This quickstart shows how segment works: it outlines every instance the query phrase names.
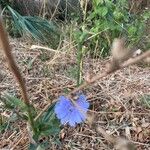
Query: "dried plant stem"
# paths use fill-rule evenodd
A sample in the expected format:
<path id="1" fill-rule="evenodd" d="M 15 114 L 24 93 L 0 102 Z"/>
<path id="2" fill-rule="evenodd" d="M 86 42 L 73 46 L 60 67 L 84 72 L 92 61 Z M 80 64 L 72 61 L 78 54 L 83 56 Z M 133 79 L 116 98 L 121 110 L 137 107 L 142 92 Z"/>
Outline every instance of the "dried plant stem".
<path id="1" fill-rule="evenodd" d="M 118 70 L 122 69 L 126 67 L 134 64 L 137 63 L 145 58 L 150 57 L 150 50 L 147 51 L 141 55 L 135 58 L 131 59 L 130 59 L 122 64 L 116 68 L 113 68 L 113 67 L 109 69 L 105 72 L 102 74 L 94 76 L 91 80 L 91 81 L 83 83 L 82 85 L 74 89 L 70 94 L 70 95 L 74 94 L 79 91 L 88 86 L 89 85 L 93 84 L 94 82 L 112 73 Z"/>
<path id="2" fill-rule="evenodd" d="M 113 67 L 106 70 L 106 72 L 104 72 L 104 73 L 93 77 L 90 81 L 91 82 L 84 82 L 83 84 L 76 88 L 71 92 L 70 93 L 68 96 L 69 97 L 73 96 L 71 95 L 74 94 L 88 86 L 94 83 L 98 80 L 104 77 L 105 77 L 110 74 L 118 70 L 122 69 L 126 67 L 134 64 L 137 63 L 142 60 L 148 57 L 150 57 L 150 50 L 149 50 L 147 51 L 139 56 L 138 56 L 135 58 L 130 59 L 119 66 L 118 66 L 114 68 Z M 38 115 L 35 119 L 36 120 L 48 109 L 51 104 L 47 104 L 45 107 Z M 56 101 L 58 100 L 53 100 Z"/>
<path id="3" fill-rule="evenodd" d="M 95 81 L 104 77 L 109 73 L 106 72 L 102 74 L 94 77 L 88 82 L 84 82 L 83 84 L 76 88 L 74 90 L 70 92 L 69 97 L 72 97 L 70 96 L 76 93 L 89 85 L 93 84 Z"/>
<path id="4" fill-rule="evenodd" d="M 28 111 L 29 120 L 34 133 L 36 132 L 35 125 L 34 127 L 34 122 L 31 111 L 30 102 L 28 97 L 26 88 L 24 80 L 21 74 L 17 65 L 16 64 L 11 52 L 11 48 L 10 47 L 8 38 L 7 33 L 6 33 L 2 23 L 2 18 L 0 18 L 0 39 L 2 46 L 3 51 L 5 55 L 9 66 L 11 70 L 16 78 L 16 80 L 17 80 L 20 87 L 22 96 L 25 104 L 27 105 Z"/>
<path id="5" fill-rule="evenodd" d="M 139 62 L 144 59 L 150 57 L 150 50 L 147 50 L 147 51 L 139 56 L 134 58 L 135 59 L 130 59 L 121 65 L 120 64 L 120 68 L 124 68 L 130 65 L 132 65 Z"/>
<path id="6" fill-rule="evenodd" d="M 115 145 L 115 149 L 120 150 L 136 150 L 135 147 L 131 141 L 124 139 L 126 138 L 118 137 L 114 137 L 113 135 L 109 135 L 104 129 L 100 127 L 96 127 L 96 132 L 102 134 L 103 137 L 109 142 Z"/>

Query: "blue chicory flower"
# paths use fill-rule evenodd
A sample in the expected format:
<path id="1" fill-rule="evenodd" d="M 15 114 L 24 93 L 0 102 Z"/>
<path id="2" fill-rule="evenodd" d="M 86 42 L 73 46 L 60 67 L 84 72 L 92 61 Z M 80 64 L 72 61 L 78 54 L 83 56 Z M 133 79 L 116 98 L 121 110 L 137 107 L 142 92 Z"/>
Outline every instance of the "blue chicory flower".
<path id="1" fill-rule="evenodd" d="M 80 123 L 84 121 L 85 121 L 86 117 L 86 114 L 88 110 L 89 106 L 89 102 L 87 102 L 86 97 L 86 96 L 82 94 L 80 95 L 79 95 L 78 99 L 74 102 L 75 104 L 72 103 L 68 98 L 64 96 L 60 96 L 58 101 L 55 106 L 55 110 L 54 110 L 56 114 L 57 118 L 61 120 L 61 124 L 68 124 L 73 127 L 77 126 L 75 125 Z"/>

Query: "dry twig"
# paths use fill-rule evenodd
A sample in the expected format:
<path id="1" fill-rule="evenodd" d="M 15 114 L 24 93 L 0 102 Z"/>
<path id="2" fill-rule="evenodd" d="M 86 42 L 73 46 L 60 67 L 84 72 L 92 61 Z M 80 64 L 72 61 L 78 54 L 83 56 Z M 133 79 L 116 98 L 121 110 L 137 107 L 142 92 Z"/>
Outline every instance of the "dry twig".
<path id="1" fill-rule="evenodd" d="M 105 77 L 110 74 L 114 73 L 116 71 L 124 68 L 139 62 L 148 57 L 150 57 L 150 50 L 147 51 L 139 56 L 138 56 L 135 58 L 130 59 L 127 61 L 126 61 L 118 66 L 119 67 L 109 67 L 104 73 L 93 77 L 90 81 L 91 82 L 85 82 L 80 86 L 74 89 L 68 96 L 69 97 L 70 97 L 74 94 L 88 86 L 94 83 L 98 80 L 103 78 L 104 77 Z M 35 119 L 36 120 L 48 109 L 51 104 L 47 104 L 43 110 L 39 113 Z M 54 102 L 56 101 L 58 100 L 54 100 Z"/>

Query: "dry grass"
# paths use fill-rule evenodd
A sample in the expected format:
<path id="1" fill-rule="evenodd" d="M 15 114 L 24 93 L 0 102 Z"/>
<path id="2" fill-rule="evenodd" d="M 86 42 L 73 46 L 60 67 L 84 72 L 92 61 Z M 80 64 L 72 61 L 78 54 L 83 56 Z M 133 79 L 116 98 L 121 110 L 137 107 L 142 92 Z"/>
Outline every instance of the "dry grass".
<path id="1" fill-rule="evenodd" d="M 139 150 L 148 150 L 150 147 L 150 106 L 141 101 L 141 97 L 150 93 L 150 71 L 148 67 L 140 67 L 136 65 L 124 69 L 106 77 L 104 79 L 89 87 L 84 91 L 86 94 L 91 105 L 90 112 L 96 115 L 96 120 L 94 120 L 94 124 L 103 128 L 111 135 L 125 137 L 134 143 Z M 76 82 L 73 76 L 73 69 L 76 65 L 75 58 L 75 48 L 68 51 L 65 49 L 70 49 L 70 45 L 62 50 L 65 53 L 55 53 L 51 51 L 35 49 L 31 50 L 31 44 L 22 40 L 11 39 L 11 45 L 13 49 L 13 53 L 23 75 L 26 80 L 26 83 L 30 99 L 36 108 L 43 109 L 46 104 L 52 102 L 52 100 L 56 98 L 62 93 L 63 93 L 65 88 L 72 90 Z M 93 150 L 113 149 L 113 145 L 106 140 L 102 135 L 96 132 L 95 128 L 86 123 L 74 128 L 65 127 L 60 133 L 60 137 L 62 144 L 61 149 L 52 144 L 51 149 L 58 149 L 79 150 L 84 149 L 89 150 Z M 3 134 L 0 135 L 0 149 L 19 149 L 25 150 L 28 146 L 28 134 L 25 123 L 20 120 L 10 120 L 9 117 L 14 113 L 4 109 L 0 109 L 3 119 L 8 120 L 8 127 Z M 20 93 L 17 84 L 9 70 L 5 59 L 0 54 L 0 94 L 1 94 L 7 91 L 20 96 Z M 84 72 L 85 77 L 90 61 L 90 65 L 93 69 L 93 74 L 104 71 L 106 64 L 109 60 L 109 59 L 103 61 L 98 59 L 85 58 L 84 65 Z M 48 139 L 40 139 L 44 141 Z"/>

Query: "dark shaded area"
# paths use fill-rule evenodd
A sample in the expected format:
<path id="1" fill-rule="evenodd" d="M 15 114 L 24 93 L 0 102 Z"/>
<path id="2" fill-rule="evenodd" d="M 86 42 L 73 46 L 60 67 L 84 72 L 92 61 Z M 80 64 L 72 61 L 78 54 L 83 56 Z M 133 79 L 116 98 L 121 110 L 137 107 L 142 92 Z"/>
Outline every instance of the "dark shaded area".
<path id="1" fill-rule="evenodd" d="M 11 0 L 1 0 L 0 3 L 3 9 L 6 5 L 9 5 L 20 14 L 23 16 L 40 16 L 38 15 L 45 17 L 45 18 L 49 18 L 53 17 L 54 18 L 58 18 L 62 20 L 70 19 L 73 17 L 71 16 L 79 17 L 79 19 L 82 19 L 82 10 L 80 6 L 80 0 L 48 0 L 45 4 L 43 0 L 15 0 L 9 1 Z"/>

